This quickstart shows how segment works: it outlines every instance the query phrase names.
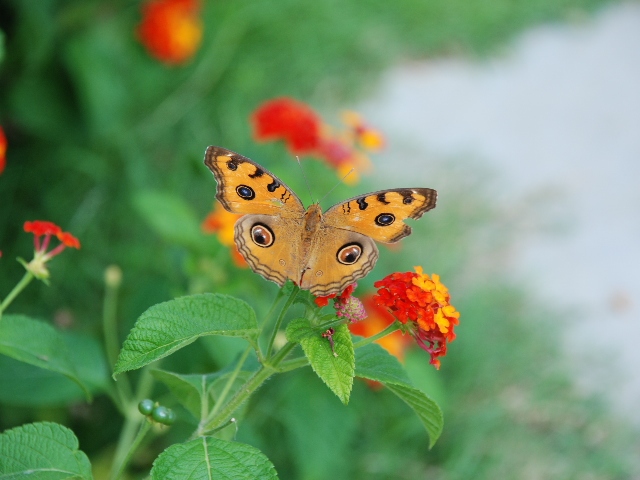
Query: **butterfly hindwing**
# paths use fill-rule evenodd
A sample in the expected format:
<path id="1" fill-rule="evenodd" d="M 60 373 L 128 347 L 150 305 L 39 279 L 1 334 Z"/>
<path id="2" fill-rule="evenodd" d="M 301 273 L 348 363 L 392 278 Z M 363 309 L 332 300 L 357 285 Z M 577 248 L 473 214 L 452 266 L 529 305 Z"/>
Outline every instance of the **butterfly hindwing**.
<path id="1" fill-rule="evenodd" d="M 238 214 L 261 214 L 276 215 L 289 218 L 301 218 L 304 214 L 305 210 L 300 200 L 290 188 L 268 170 L 249 159 L 232 151 L 219 147 L 211 146 L 206 149 L 205 164 L 213 173 L 218 184 L 216 197 L 227 211 Z"/>
<path id="2" fill-rule="evenodd" d="M 427 211 L 435 207 L 437 195 L 436 191 L 428 188 L 401 188 L 378 191 L 351 198 L 330 208 L 324 215 L 325 224 L 341 229 L 357 232 L 384 243 L 394 243 L 411 233 L 411 227 L 404 222 L 407 218 L 418 219 Z"/>
<path id="3" fill-rule="evenodd" d="M 317 240 L 304 267 L 304 272 L 299 283 L 301 288 L 310 290 L 313 295 L 322 296 L 341 292 L 344 288 L 367 275 L 374 267 L 379 255 L 378 249 L 375 243 L 371 238 L 355 232 L 324 226 L 318 231 Z M 357 253 L 353 261 L 349 260 L 348 253 Z"/>

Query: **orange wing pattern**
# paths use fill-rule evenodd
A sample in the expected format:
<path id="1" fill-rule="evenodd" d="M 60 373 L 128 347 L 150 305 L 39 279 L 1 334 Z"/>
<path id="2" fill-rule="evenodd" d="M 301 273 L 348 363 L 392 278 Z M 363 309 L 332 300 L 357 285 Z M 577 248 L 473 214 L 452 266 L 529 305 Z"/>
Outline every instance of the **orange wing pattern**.
<path id="1" fill-rule="evenodd" d="M 349 199 L 330 208 L 323 216 L 325 224 L 341 229 L 354 231 L 370 237 L 377 241 L 385 243 L 394 243 L 411 233 L 411 227 L 403 221 L 408 218 L 418 219 L 427 211 L 435 207 L 437 196 L 437 191 L 427 188 L 402 188 L 374 192 Z"/>
<path id="2" fill-rule="evenodd" d="M 247 158 L 224 148 L 213 146 L 209 146 L 206 151 L 204 163 L 213 173 L 218 184 L 216 197 L 227 211 L 238 214 L 260 214 L 275 215 L 287 218 L 298 218 L 303 216 L 305 211 L 302 203 L 293 191 L 269 171 Z"/>

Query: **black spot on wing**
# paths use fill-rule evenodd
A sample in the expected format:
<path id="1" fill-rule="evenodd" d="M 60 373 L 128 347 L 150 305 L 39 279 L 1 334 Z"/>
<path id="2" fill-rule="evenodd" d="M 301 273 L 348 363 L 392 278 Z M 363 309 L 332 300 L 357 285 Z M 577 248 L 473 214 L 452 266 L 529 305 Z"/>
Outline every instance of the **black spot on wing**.
<path id="1" fill-rule="evenodd" d="M 264 172 L 261 168 L 257 167 L 256 168 L 254 173 L 249 175 L 250 178 L 257 178 L 261 177 L 264 173 Z"/>
<path id="2" fill-rule="evenodd" d="M 360 210 L 364 210 L 368 207 L 368 203 L 366 202 L 365 197 L 359 197 L 361 198 L 357 198 L 356 201 L 360 209 Z"/>
<path id="3" fill-rule="evenodd" d="M 377 200 L 381 203 L 385 204 L 389 204 L 391 203 L 386 200 L 386 193 L 384 192 L 380 192 L 376 197 Z"/>
<path id="4" fill-rule="evenodd" d="M 267 185 L 267 190 L 272 193 L 276 191 L 275 190 L 281 186 L 281 184 L 276 180 L 274 178 L 271 184 Z"/>

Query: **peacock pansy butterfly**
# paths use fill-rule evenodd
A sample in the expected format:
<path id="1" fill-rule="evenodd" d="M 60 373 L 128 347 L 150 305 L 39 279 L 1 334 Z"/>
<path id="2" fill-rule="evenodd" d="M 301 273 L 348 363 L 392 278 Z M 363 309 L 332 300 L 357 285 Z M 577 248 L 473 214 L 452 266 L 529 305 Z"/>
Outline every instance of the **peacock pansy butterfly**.
<path id="1" fill-rule="evenodd" d="M 243 215 L 235 224 L 235 244 L 253 271 L 282 286 L 288 278 L 317 297 L 339 292 L 371 271 L 379 256 L 375 242 L 394 243 L 411 233 L 411 228 L 403 221 L 408 218 L 417 219 L 436 205 L 436 191 L 428 188 L 404 188 L 384 190 L 357 196 L 335 205 L 323 213 L 317 202 L 306 209 L 295 193 L 272 173 L 251 160 L 232 151 L 216 146 L 209 146 L 206 151 L 204 162 L 214 175 L 218 185 L 216 197 L 227 211 Z"/>

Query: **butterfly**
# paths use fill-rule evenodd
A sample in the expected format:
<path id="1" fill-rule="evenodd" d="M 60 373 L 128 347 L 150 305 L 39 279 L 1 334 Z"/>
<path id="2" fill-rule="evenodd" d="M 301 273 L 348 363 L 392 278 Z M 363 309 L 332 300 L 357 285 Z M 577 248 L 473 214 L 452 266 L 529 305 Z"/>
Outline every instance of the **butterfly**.
<path id="1" fill-rule="evenodd" d="M 238 249 L 253 271 L 281 286 L 289 279 L 316 296 L 325 296 L 340 292 L 372 270 L 379 256 L 375 241 L 393 244 L 411 233 L 411 228 L 403 221 L 408 218 L 417 219 L 436 205 L 437 191 L 427 188 L 403 188 L 383 190 L 354 197 L 333 206 L 323 213 L 317 202 L 306 209 L 296 194 L 276 176 L 263 167 L 238 153 L 216 146 L 209 146 L 206 151 L 204 163 L 212 172 L 217 182 L 216 198 L 228 212 L 245 215 L 237 220 L 234 229 L 234 239 Z"/>

